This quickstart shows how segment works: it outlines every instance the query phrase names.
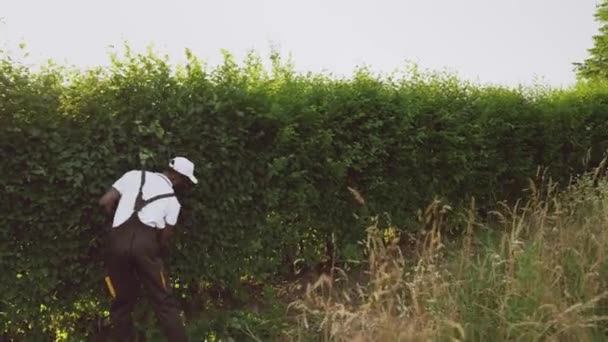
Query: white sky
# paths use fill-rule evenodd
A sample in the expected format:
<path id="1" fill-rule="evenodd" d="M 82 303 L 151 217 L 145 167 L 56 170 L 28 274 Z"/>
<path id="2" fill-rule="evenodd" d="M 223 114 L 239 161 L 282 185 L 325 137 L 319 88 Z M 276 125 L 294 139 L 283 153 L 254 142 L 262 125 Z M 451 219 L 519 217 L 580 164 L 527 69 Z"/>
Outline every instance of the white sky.
<path id="1" fill-rule="evenodd" d="M 404 66 L 406 61 L 416 62 L 420 67 L 436 70 L 448 69 L 464 78 L 478 82 L 508 85 L 531 84 L 540 78 L 540 83 L 565 87 L 575 81 L 572 63 L 585 59 L 599 25 L 593 19 L 597 0 L 325 0 L 191 0 L 156 1 L 150 0 L 0 0 L 0 47 L 17 53 L 16 45 L 26 42 L 31 62 L 37 63 L 49 57 L 59 62 L 81 66 L 104 65 L 108 63 L 108 45 L 121 46 L 125 39 L 138 52 L 153 43 L 157 52 L 168 53 L 174 63 L 184 61 L 184 48 L 189 48 L 201 58 L 213 64 L 221 60 L 220 49 L 226 49 L 240 58 L 251 48 L 266 57 L 271 45 L 277 46 L 284 56 L 291 53 L 298 71 L 326 71 L 339 75 L 350 75 L 357 65 L 369 65 L 374 71 L 389 72 Z"/>

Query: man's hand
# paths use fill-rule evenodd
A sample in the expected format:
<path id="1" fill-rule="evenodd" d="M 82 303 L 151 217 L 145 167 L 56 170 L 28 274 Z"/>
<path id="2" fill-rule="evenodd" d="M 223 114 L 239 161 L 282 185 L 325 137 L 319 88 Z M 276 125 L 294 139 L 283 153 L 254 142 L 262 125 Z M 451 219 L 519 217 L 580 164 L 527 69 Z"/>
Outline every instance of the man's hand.
<path id="1" fill-rule="evenodd" d="M 99 201 L 99 205 L 103 208 L 104 212 L 109 216 L 112 216 L 119 200 L 121 196 L 119 192 L 115 189 L 114 188 L 110 188 L 100 199 Z"/>

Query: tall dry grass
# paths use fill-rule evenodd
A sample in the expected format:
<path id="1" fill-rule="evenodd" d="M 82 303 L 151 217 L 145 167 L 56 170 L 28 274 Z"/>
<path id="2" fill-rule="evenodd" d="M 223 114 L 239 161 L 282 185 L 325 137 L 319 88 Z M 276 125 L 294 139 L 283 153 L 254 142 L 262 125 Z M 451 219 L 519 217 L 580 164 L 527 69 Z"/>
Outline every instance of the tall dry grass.
<path id="1" fill-rule="evenodd" d="M 455 243 L 445 237 L 445 229 L 451 224 L 445 219 L 450 208 L 436 200 L 426 210 L 423 217 L 428 228 L 405 255 L 397 238 L 386 240 L 386 234 L 375 225 L 369 228 L 365 247 L 367 259 L 363 261 L 366 277 L 356 279 L 337 267 L 308 287 L 305 296 L 290 305 L 298 312 L 299 325 L 294 334 L 295 340 L 334 341 L 504 341 L 508 340 L 537 341 L 596 341 L 608 340 L 604 332 L 608 326 L 607 286 L 608 264 L 606 255 L 608 242 L 608 182 L 598 179 L 598 174 L 583 177 L 562 192 L 558 192 L 556 185 L 540 177 L 540 182 L 531 183 L 529 199 L 511 207 L 503 206 L 493 214 L 498 219 L 492 224 L 477 219 L 474 201 L 464 215 L 466 226 L 464 236 Z"/>

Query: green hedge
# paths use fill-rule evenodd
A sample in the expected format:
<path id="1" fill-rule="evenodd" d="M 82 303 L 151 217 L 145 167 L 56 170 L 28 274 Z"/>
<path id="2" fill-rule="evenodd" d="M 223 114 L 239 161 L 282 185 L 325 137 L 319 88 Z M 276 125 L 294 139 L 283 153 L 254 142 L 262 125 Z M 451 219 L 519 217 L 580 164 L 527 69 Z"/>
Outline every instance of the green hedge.
<path id="1" fill-rule="evenodd" d="M 582 160 L 591 148 L 587 166 L 597 164 L 608 145 L 608 86 L 583 84 L 568 90 L 522 90 L 470 85 L 448 75 L 425 75 L 413 70 L 401 77 L 380 77 L 362 68 L 349 79 L 294 73 L 290 64 L 273 55 L 270 73 L 253 53 L 240 65 L 227 54 L 223 64 L 211 70 L 189 54 L 188 63 L 178 68 L 150 53 L 142 56 L 129 52 L 106 68 L 78 71 L 52 65 L 35 72 L 5 57 L 0 63 L 0 187 L 3 191 L 0 221 L 0 332 L 8 336 L 51 336 L 54 328 L 84 330 L 108 306 L 102 280 L 99 247 L 106 223 L 96 204 L 99 197 L 116 178 L 133 167 L 162 168 L 173 154 L 186 155 L 196 163 L 200 184 L 185 202 L 179 235 L 172 256 L 172 273 L 179 276 L 179 292 L 188 311 L 197 311 L 196 296 L 203 281 L 234 289 L 243 274 L 262 279 L 274 278 L 301 257 L 310 265 L 321 260 L 332 234 L 347 255 L 363 235 L 364 223 L 353 214 L 362 214 L 346 187 L 351 186 L 362 192 L 372 213 L 388 213 L 393 224 L 402 229 L 415 229 L 415 212 L 435 196 L 443 196 L 456 206 L 474 196 L 479 204 L 517 198 L 539 165 L 548 167 L 552 176 L 563 182 L 587 167 Z"/>

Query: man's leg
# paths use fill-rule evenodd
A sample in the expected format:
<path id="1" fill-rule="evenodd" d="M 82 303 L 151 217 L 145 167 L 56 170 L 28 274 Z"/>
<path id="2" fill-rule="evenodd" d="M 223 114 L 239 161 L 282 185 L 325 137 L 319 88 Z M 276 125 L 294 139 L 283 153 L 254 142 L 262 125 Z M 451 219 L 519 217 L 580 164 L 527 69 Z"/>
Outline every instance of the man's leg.
<path id="1" fill-rule="evenodd" d="M 116 341 L 133 341 L 135 336 L 132 317 L 132 313 L 137 300 L 140 284 L 132 264 L 130 258 L 123 258 L 111 257 L 107 262 L 107 266 L 105 282 L 112 299 L 110 311 L 110 317 L 112 324 L 113 336 Z"/>
<path id="2" fill-rule="evenodd" d="M 165 334 L 170 342 L 181 342 L 188 341 L 180 314 L 178 303 L 172 294 L 164 269 L 162 260 L 158 257 L 142 257 L 137 258 L 138 273 L 140 274 L 141 280 L 149 294 L 158 319 Z"/>

